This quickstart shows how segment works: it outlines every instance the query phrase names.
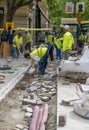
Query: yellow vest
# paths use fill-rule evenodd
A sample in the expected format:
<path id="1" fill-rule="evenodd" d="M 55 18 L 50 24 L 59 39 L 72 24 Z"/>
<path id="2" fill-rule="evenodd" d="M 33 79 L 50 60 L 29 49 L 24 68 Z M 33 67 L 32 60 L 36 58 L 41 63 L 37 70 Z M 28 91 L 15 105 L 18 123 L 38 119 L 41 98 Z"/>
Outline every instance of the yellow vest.
<path id="1" fill-rule="evenodd" d="M 87 41 L 89 44 L 89 31 L 87 34 Z"/>
<path id="2" fill-rule="evenodd" d="M 32 38 L 30 33 L 27 33 L 26 36 L 26 42 L 32 42 Z"/>
<path id="3" fill-rule="evenodd" d="M 80 33 L 79 40 L 83 40 L 82 41 L 84 40 L 84 36 L 85 35 L 81 34 Z"/>
<path id="4" fill-rule="evenodd" d="M 50 34 L 49 36 L 48 34 L 47 42 L 50 42 L 48 43 L 53 44 L 53 40 L 54 36 Z"/>
<path id="5" fill-rule="evenodd" d="M 14 38 L 13 43 L 13 47 L 20 47 L 21 44 L 23 39 L 22 40 L 22 35 L 19 39 L 17 34 Z M 15 44 L 14 45 L 14 43 L 15 43 Z"/>
<path id="6" fill-rule="evenodd" d="M 74 44 L 74 40 L 73 36 L 70 32 L 66 32 L 63 37 L 63 51 L 69 50 L 72 49 L 72 45 Z"/>
<path id="7" fill-rule="evenodd" d="M 45 47 L 41 48 L 43 47 L 39 47 L 38 49 L 33 50 L 30 54 L 30 56 L 35 55 L 41 58 L 46 54 L 47 50 L 47 48 Z"/>
<path id="8" fill-rule="evenodd" d="M 59 50 L 61 47 L 61 45 L 60 38 L 56 39 L 56 41 L 54 43 Z"/>
<path id="9" fill-rule="evenodd" d="M 63 37 L 61 37 L 60 40 L 61 45 L 61 49 L 63 49 Z"/>

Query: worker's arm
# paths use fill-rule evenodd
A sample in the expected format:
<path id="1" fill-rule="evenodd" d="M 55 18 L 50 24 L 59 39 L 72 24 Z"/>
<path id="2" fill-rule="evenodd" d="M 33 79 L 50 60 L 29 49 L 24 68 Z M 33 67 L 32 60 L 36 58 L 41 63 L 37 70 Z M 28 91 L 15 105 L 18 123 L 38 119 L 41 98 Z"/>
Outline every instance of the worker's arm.
<path id="1" fill-rule="evenodd" d="M 40 58 L 37 56 L 33 54 L 31 57 L 31 67 L 34 66 L 36 67 L 37 66 L 39 61 L 40 61 Z"/>

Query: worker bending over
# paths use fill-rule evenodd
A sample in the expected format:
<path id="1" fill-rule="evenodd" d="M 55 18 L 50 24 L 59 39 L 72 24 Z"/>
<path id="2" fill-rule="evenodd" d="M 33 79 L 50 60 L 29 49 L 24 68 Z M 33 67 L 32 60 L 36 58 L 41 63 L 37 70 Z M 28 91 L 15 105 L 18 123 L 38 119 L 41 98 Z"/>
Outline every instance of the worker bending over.
<path id="1" fill-rule="evenodd" d="M 45 74 L 45 70 L 47 65 L 47 60 L 49 55 L 49 51 L 48 51 L 47 47 L 40 47 L 34 50 L 30 53 L 28 53 L 24 54 L 24 57 L 30 59 L 31 59 L 31 67 L 33 64 L 37 65 L 38 63 L 38 75 L 44 75 Z"/>

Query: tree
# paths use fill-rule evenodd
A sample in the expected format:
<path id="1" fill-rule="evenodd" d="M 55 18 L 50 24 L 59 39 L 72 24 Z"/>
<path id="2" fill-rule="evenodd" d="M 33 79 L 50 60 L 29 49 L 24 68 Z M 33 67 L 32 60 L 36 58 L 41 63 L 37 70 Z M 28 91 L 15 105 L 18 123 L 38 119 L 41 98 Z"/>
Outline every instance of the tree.
<path id="1" fill-rule="evenodd" d="M 13 20 L 13 18 L 17 9 L 23 6 L 27 5 L 31 5 L 32 6 L 34 2 L 34 0 L 6 0 L 7 9 L 6 22 L 12 22 Z"/>
<path id="2" fill-rule="evenodd" d="M 49 9 L 49 17 L 53 23 L 53 24 L 60 25 L 61 21 L 61 18 L 70 18 L 77 17 L 77 15 L 74 16 L 74 14 L 69 14 L 65 13 L 65 8 L 66 2 L 70 2 L 70 0 L 44 0 L 42 1 L 46 1 L 48 5 Z M 81 14 L 81 20 L 89 20 L 89 0 L 76 0 L 76 2 L 84 2 L 84 14 Z M 73 3 L 75 0 L 72 0 Z"/>

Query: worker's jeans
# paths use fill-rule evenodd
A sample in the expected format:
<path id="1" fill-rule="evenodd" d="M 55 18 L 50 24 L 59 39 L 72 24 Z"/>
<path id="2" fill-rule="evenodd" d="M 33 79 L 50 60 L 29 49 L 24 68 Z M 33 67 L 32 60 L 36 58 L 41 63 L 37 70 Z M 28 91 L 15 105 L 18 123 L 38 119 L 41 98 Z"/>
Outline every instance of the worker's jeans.
<path id="1" fill-rule="evenodd" d="M 13 48 L 14 53 L 13 58 L 18 58 L 20 54 L 19 49 L 16 47 Z"/>
<path id="2" fill-rule="evenodd" d="M 14 58 L 14 49 L 13 44 L 10 44 L 10 56 Z"/>
<path id="3" fill-rule="evenodd" d="M 61 59 L 62 58 L 62 54 L 61 49 L 60 49 L 55 45 L 54 45 L 56 49 L 56 59 Z"/>
<path id="4" fill-rule="evenodd" d="M 25 49 L 30 51 L 28 52 L 31 52 L 31 43 L 29 42 L 27 42 L 25 46 Z"/>
<path id="5" fill-rule="evenodd" d="M 53 44 L 47 43 L 48 47 L 49 53 L 51 60 L 52 62 L 53 60 L 53 54 L 54 48 Z"/>
<path id="6" fill-rule="evenodd" d="M 40 75 L 44 75 L 45 74 L 45 70 L 47 65 L 47 61 L 49 53 L 49 50 L 47 50 L 46 54 L 41 58 L 39 62 L 38 73 Z"/>

